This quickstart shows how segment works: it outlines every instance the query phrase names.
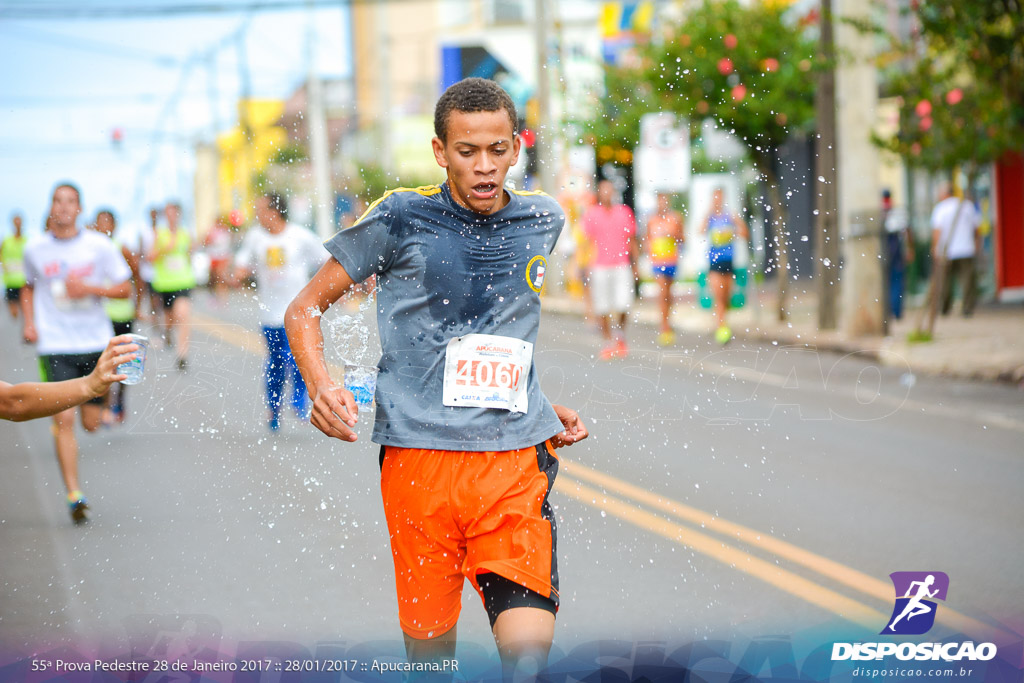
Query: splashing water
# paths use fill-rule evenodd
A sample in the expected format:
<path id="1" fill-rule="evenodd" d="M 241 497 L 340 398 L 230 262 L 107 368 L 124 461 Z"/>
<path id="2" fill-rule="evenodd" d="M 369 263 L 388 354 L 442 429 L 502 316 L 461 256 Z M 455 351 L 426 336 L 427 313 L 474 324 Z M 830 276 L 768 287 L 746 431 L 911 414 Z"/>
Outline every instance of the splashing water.
<path id="1" fill-rule="evenodd" d="M 375 302 L 374 292 L 360 299 L 346 297 L 334 305 L 322 319 L 325 342 L 325 356 L 329 363 L 333 362 L 342 365 L 346 363 L 375 365 L 380 355 L 380 348 L 372 318 Z"/>

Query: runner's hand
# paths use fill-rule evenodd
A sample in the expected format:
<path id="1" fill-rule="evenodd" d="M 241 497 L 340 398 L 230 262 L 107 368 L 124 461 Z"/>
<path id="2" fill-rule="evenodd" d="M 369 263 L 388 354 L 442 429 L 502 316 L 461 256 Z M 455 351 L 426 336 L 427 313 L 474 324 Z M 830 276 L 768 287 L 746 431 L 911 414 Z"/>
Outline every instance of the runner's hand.
<path id="1" fill-rule="evenodd" d="M 102 353 L 94 369 L 87 377 L 87 383 L 91 394 L 95 397 L 104 395 L 111 384 L 124 380 L 128 376 L 115 372 L 119 366 L 132 360 L 136 357 L 133 352 L 139 349 L 138 344 L 134 343 L 129 335 L 121 335 L 111 339 Z"/>
<path id="2" fill-rule="evenodd" d="M 559 448 L 576 443 L 588 437 L 589 433 L 583 422 L 579 416 L 575 411 L 560 405 L 552 405 L 564 427 L 564 431 L 551 438 L 551 442 L 554 448 Z"/>
<path id="3" fill-rule="evenodd" d="M 26 324 L 23 329 L 23 337 L 26 343 L 30 343 L 35 344 L 38 340 L 38 334 L 36 329 L 34 325 L 30 324 Z"/>
<path id="4" fill-rule="evenodd" d="M 91 293 L 83 280 L 79 276 L 71 275 L 65 281 L 66 295 L 71 299 L 79 299 L 87 297 Z"/>
<path id="5" fill-rule="evenodd" d="M 358 416 L 358 408 L 352 392 L 335 385 L 327 385 L 322 388 L 318 387 L 314 400 L 311 415 L 311 423 L 327 436 L 350 442 L 357 441 L 357 436 L 351 428 L 355 426 Z"/>

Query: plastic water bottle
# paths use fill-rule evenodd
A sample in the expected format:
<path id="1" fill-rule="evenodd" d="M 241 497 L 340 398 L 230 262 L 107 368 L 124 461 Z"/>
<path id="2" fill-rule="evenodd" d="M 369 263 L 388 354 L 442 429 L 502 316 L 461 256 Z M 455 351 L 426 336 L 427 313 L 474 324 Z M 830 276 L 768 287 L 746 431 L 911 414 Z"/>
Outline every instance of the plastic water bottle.
<path id="1" fill-rule="evenodd" d="M 139 348 L 135 352 L 136 358 L 126 363 L 120 364 L 117 368 L 117 374 L 122 374 L 128 376 L 120 382 L 125 385 L 134 385 L 139 383 L 143 380 L 145 366 L 146 354 L 149 342 L 148 338 L 144 336 L 135 334 L 130 334 L 131 341 L 128 343 L 133 343 L 137 344 Z"/>

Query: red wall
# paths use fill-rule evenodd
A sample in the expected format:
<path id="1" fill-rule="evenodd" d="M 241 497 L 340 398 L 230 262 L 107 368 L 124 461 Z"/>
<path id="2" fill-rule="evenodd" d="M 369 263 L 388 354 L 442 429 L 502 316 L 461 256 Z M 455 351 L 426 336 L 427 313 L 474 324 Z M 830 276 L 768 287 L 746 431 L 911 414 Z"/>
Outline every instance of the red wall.
<path id="1" fill-rule="evenodd" d="M 1016 287 L 1024 287 L 1024 155 L 1017 153 L 1008 153 L 996 164 L 996 215 L 995 252 L 996 284 L 997 290 Z"/>

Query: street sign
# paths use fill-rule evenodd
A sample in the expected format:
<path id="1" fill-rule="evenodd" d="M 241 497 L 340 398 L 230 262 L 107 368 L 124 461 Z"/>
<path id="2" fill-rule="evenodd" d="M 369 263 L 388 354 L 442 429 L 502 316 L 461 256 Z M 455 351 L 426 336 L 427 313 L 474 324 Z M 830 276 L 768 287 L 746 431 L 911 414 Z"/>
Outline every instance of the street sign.
<path id="1" fill-rule="evenodd" d="M 665 112 L 647 114 L 641 118 L 640 145 L 636 151 L 634 161 L 634 173 L 638 186 L 642 191 L 651 192 L 662 190 L 670 192 L 683 192 L 689 187 L 691 174 L 690 142 L 686 122 L 678 122 L 673 114 Z"/>

